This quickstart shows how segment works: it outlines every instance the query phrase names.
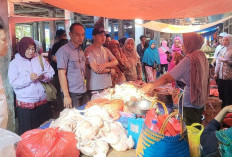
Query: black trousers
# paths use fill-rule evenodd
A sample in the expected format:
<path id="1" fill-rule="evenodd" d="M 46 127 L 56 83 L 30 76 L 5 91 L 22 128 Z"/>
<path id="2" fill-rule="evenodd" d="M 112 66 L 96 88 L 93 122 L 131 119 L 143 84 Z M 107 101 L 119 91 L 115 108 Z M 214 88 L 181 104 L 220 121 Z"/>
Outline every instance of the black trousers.
<path id="1" fill-rule="evenodd" d="M 163 74 L 164 72 L 164 68 L 167 73 L 168 69 L 168 64 L 161 64 L 161 69 L 160 73 Z"/>
<path id="2" fill-rule="evenodd" d="M 226 107 L 224 106 L 232 105 L 232 80 L 226 80 L 218 79 L 218 83 L 219 97 L 222 101 L 222 105 L 221 108 Z"/>
<path id="3" fill-rule="evenodd" d="M 33 109 L 26 109 L 18 107 L 17 108 L 18 117 L 19 129 L 19 135 L 20 135 L 29 130 L 37 128 L 46 121 L 50 119 L 51 117 L 51 107 L 49 102 L 47 102 L 47 103 L 37 107 Z"/>
<path id="4" fill-rule="evenodd" d="M 192 108 L 188 107 L 184 107 L 183 110 L 183 119 L 186 125 L 190 126 L 191 125 L 194 123 L 200 123 L 201 125 L 202 120 L 201 122 L 203 111 L 204 113 L 204 107 L 200 109 Z"/>

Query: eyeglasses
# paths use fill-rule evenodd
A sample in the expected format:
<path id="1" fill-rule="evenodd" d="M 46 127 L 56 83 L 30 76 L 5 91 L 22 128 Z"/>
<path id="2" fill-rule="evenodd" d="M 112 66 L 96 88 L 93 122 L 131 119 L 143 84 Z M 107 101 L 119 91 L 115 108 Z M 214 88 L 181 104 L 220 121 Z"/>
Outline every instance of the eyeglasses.
<path id="1" fill-rule="evenodd" d="M 31 51 L 29 50 L 34 51 L 35 51 L 35 48 L 27 48 L 26 51 Z"/>

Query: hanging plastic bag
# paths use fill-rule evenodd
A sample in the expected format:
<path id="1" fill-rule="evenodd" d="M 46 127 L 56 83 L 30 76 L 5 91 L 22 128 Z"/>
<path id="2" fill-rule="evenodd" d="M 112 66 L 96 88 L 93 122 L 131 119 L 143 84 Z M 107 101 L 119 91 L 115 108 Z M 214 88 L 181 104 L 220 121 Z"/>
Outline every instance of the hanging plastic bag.
<path id="1" fill-rule="evenodd" d="M 198 123 L 194 123 L 190 126 L 187 126 L 188 136 L 189 141 L 190 155 L 192 157 L 200 157 L 200 137 L 204 129 L 204 126 Z M 200 130 L 196 128 L 196 126 L 200 126 L 201 128 Z"/>
<path id="2" fill-rule="evenodd" d="M 54 129 L 55 128 L 50 128 L 46 129 L 36 129 L 25 132 L 21 137 L 22 137 L 22 139 L 18 144 L 16 152 L 16 156 L 19 157 L 79 157 L 80 153 L 78 149 L 76 147 L 77 141 L 75 138 L 75 134 L 71 132 L 59 131 L 58 128 Z"/>

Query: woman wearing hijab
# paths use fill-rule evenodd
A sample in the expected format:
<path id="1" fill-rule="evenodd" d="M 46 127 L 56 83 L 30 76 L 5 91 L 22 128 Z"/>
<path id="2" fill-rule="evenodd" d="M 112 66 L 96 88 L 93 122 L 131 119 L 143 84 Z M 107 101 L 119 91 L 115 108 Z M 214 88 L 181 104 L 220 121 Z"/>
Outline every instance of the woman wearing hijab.
<path id="1" fill-rule="evenodd" d="M 161 74 L 165 73 L 164 72 L 164 70 L 163 70 L 164 68 L 167 73 L 168 69 L 168 64 L 167 55 L 169 52 L 169 47 L 167 45 L 167 40 L 166 42 L 165 40 L 161 42 L 161 47 L 158 49 L 160 58 L 161 66 Z"/>
<path id="2" fill-rule="evenodd" d="M 129 69 L 130 65 L 130 64 L 127 59 L 125 55 L 122 53 L 119 42 L 116 40 L 111 40 L 108 47 L 109 47 L 109 48 L 111 52 L 115 57 L 118 60 L 119 64 L 113 68 L 115 70 L 115 74 L 112 74 L 111 76 L 113 85 L 127 81 L 126 80 L 126 76 L 125 78 L 124 72 Z"/>
<path id="3" fill-rule="evenodd" d="M 222 108 L 228 105 L 231 105 L 232 103 L 232 35 L 228 34 L 224 36 L 223 41 L 223 46 L 227 47 L 226 48 L 225 51 L 221 51 L 221 56 L 217 65 L 216 66 L 215 74 L 215 78 L 218 78 L 218 84 L 219 96 L 222 101 Z"/>
<path id="4" fill-rule="evenodd" d="M 10 63 L 9 67 L 8 72 L 9 81 L 16 95 L 16 103 L 18 115 L 19 129 L 19 135 L 23 134 L 25 131 L 39 127 L 42 123 L 50 119 L 51 115 L 51 111 L 50 104 L 47 102 L 45 89 L 40 82 L 47 82 L 51 80 L 54 74 L 54 71 L 47 61 L 43 57 L 42 59 L 44 66 L 44 72 L 42 69 L 39 59 L 39 57 L 35 57 L 36 48 L 35 43 L 33 39 L 29 37 L 25 37 L 20 40 L 18 47 L 18 52 L 15 57 Z"/>
<path id="5" fill-rule="evenodd" d="M 181 57 L 182 55 L 182 49 L 181 51 L 182 47 L 182 42 L 180 37 L 175 37 L 174 40 L 174 44 L 172 46 L 171 51 L 172 51 L 168 58 L 169 58 L 170 62 L 168 65 L 168 71 L 172 70 L 179 62 L 183 57 Z"/>
<path id="6" fill-rule="evenodd" d="M 123 54 L 124 54 L 129 62 L 131 67 L 127 70 L 125 72 L 126 81 L 131 81 L 142 80 L 142 72 L 141 63 L 138 54 L 135 49 L 134 40 L 131 38 L 127 38 L 122 49 Z"/>
<path id="7" fill-rule="evenodd" d="M 156 47 L 156 42 L 153 40 L 152 39 L 149 43 L 149 47 L 146 49 L 144 53 L 142 62 L 144 63 L 145 67 L 147 82 L 155 82 L 156 79 L 157 69 L 160 64 L 160 59 L 158 49 Z"/>
<path id="8" fill-rule="evenodd" d="M 183 35 L 183 50 L 186 55 L 180 62 L 180 63 L 169 72 L 160 78 L 160 79 L 153 83 L 150 83 L 144 86 L 143 89 L 146 93 L 152 92 L 155 88 L 177 80 L 182 80 L 186 85 L 184 89 L 183 106 L 184 106 L 183 113 L 183 117 L 186 125 L 190 125 L 193 123 L 201 123 L 201 117 L 204 110 L 204 105 L 209 94 L 209 65 L 204 53 L 200 49 L 203 44 L 204 40 L 202 36 L 201 36 L 196 33 L 187 33 Z"/>

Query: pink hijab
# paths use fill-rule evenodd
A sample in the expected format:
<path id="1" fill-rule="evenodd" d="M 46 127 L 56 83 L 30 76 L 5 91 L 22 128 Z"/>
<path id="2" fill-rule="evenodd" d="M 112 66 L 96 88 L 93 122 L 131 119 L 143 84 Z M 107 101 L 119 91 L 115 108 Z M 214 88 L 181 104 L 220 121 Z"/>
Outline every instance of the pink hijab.
<path id="1" fill-rule="evenodd" d="M 204 38 L 196 33 L 185 33 L 187 34 L 183 34 L 183 42 L 186 52 L 187 56 L 190 60 L 191 75 L 190 78 L 190 95 L 191 103 L 195 105 L 204 105 L 209 95 L 209 81 L 210 75 L 209 64 L 207 59 L 204 53 L 200 49 L 202 46 L 204 42 Z"/>
<path id="2" fill-rule="evenodd" d="M 172 51 L 173 51 L 177 52 L 181 54 L 181 47 L 176 47 L 176 45 L 174 43 L 172 46 Z M 173 41 L 175 42 L 175 40 L 179 40 L 180 44 L 182 44 L 182 41 L 180 37 L 175 37 Z"/>

